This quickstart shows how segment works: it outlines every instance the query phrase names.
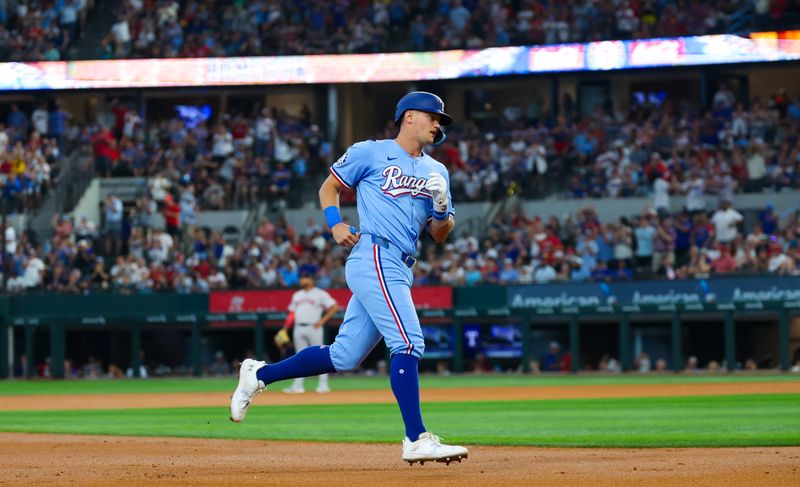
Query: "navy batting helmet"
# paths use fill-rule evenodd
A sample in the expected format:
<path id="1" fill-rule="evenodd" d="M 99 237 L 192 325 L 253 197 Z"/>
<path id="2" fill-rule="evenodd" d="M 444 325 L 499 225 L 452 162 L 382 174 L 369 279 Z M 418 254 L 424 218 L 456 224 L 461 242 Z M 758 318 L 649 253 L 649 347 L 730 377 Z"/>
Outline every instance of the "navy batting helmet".
<path id="1" fill-rule="evenodd" d="M 444 112 L 444 103 L 440 97 L 432 93 L 420 91 L 415 91 L 407 94 L 398 101 L 395 114 L 395 123 L 399 123 L 404 113 L 408 110 L 416 110 L 431 113 L 435 113 L 440 115 L 440 126 L 450 126 L 453 122 L 453 118 Z M 434 139 L 433 145 L 439 145 L 445 140 L 446 136 L 441 127 Z"/>

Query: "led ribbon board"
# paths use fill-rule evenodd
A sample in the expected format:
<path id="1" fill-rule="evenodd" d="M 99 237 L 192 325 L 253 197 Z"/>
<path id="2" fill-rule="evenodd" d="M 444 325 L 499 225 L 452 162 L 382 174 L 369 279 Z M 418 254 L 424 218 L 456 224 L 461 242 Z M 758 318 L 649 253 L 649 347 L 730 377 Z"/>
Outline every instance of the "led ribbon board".
<path id="1" fill-rule="evenodd" d="M 605 71 L 624 69 L 742 63 L 791 61 L 800 59 L 800 31 L 752 33 L 748 37 L 718 35 L 621 41 L 614 40 L 577 44 L 566 44 L 410 53 L 219 58 L 150 59 L 0 63 L 0 91 L 123 88 L 201 87 L 240 85 L 355 83 L 398 81 L 435 80 L 552 72 Z"/>

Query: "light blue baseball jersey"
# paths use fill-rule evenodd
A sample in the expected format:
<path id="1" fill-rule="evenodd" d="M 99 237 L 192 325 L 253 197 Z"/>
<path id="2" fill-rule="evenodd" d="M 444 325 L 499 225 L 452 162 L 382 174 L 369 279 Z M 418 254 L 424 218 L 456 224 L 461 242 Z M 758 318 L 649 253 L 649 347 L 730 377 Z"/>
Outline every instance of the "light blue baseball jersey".
<path id="1" fill-rule="evenodd" d="M 411 256 L 416 252 L 416 243 L 432 214 L 433 208 L 432 194 L 424 189 L 430 172 L 436 172 L 443 175 L 448 184 L 448 213 L 455 215 L 451 199 L 449 175 L 444 165 L 423 152 L 420 157 L 413 157 L 391 138 L 377 141 L 370 140 L 353 144 L 330 169 L 332 175 L 345 187 L 356 191 L 358 213 L 361 233 L 373 234 L 387 239 Z"/>
<path id="2" fill-rule="evenodd" d="M 412 354 L 420 358 L 424 352 L 424 339 L 411 294 L 413 272 L 396 254 L 376 243 L 370 237 L 362 236 L 349 255 L 346 264 L 346 282 L 353 293 L 338 334 L 330 348 L 330 356 L 335 369 L 339 372 L 354 369 L 380 341 L 384 340 L 392 355 L 400 353 Z M 332 175 L 344 186 L 356 191 L 361 233 L 382 237 L 407 254 L 414 255 L 418 238 L 432 216 L 433 206 L 432 195 L 424 189 L 430 172 L 436 172 L 444 176 L 449 185 L 449 175 L 443 165 L 424 153 L 419 157 L 412 157 L 393 140 L 359 142 L 353 145 L 331 168 Z M 448 213 L 455 214 L 448 189 Z"/>

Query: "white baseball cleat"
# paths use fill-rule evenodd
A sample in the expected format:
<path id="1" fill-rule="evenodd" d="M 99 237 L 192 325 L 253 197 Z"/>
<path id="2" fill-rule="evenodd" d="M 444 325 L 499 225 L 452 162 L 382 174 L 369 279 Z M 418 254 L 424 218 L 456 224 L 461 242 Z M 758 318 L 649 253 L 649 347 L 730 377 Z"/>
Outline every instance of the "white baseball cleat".
<path id="1" fill-rule="evenodd" d="M 326 394 L 331 392 L 330 388 L 327 386 L 319 386 L 315 389 L 316 393 L 322 394 Z"/>
<path id="2" fill-rule="evenodd" d="M 403 441 L 403 460 L 412 465 L 417 461 L 422 465 L 427 461 L 434 461 L 449 464 L 456 461 L 460 463 L 462 459 L 468 458 L 468 451 L 465 447 L 446 445 L 441 443 L 441 439 L 437 436 L 429 432 L 425 432 L 419 435 L 419 440 L 412 442 L 407 436 Z"/>
<path id="3" fill-rule="evenodd" d="M 292 386 L 290 387 L 282 389 L 284 393 L 289 394 L 301 394 L 305 393 L 305 389 L 302 387 L 298 387 Z"/>
<path id="4" fill-rule="evenodd" d="M 239 374 L 239 380 L 238 385 L 231 398 L 230 415 L 230 420 L 234 422 L 240 422 L 245 418 L 249 406 L 253 398 L 260 392 L 265 389 L 264 383 L 257 378 L 256 371 L 267 364 L 266 362 L 249 359 L 245 359 L 241 364 Z"/>

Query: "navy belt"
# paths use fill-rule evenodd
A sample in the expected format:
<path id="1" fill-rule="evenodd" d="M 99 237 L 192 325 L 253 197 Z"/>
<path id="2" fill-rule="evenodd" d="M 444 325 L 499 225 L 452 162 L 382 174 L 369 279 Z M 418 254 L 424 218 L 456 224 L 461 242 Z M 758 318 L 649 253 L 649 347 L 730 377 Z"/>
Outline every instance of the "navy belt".
<path id="1" fill-rule="evenodd" d="M 400 258 L 401 262 L 408 267 L 411 268 L 417 263 L 417 259 L 405 253 L 398 247 L 387 239 L 373 234 L 362 234 L 362 236 L 369 236 L 374 244 L 376 244 L 388 250 L 396 256 Z"/>

